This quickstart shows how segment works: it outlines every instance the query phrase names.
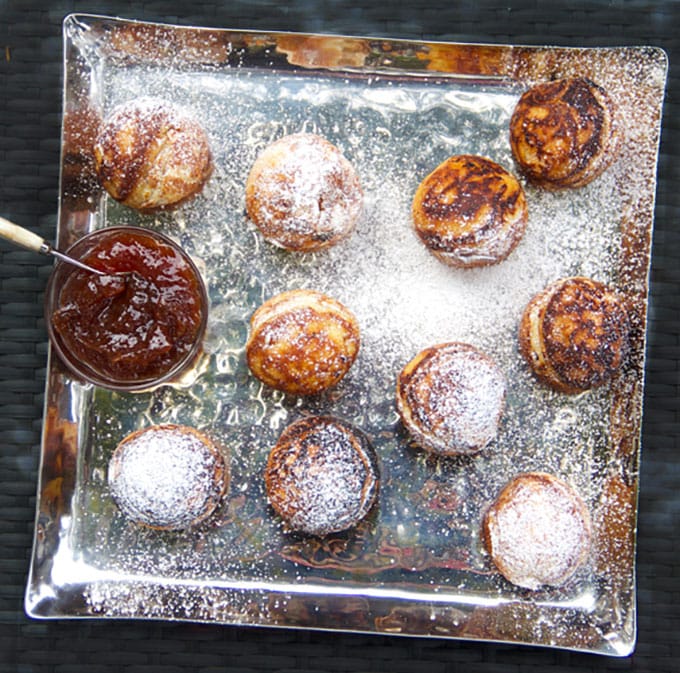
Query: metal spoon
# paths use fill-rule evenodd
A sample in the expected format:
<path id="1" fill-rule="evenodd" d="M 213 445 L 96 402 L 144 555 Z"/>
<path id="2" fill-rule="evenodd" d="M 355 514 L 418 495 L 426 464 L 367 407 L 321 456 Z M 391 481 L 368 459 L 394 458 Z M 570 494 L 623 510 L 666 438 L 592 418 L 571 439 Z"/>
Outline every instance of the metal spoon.
<path id="1" fill-rule="evenodd" d="M 94 268 L 53 248 L 53 246 L 36 234 L 1 217 L 0 218 L 0 237 L 33 251 L 43 254 L 50 254 L 65 262 L 72 264 L 91 273 L 102 276 L 113 275 Z"/>

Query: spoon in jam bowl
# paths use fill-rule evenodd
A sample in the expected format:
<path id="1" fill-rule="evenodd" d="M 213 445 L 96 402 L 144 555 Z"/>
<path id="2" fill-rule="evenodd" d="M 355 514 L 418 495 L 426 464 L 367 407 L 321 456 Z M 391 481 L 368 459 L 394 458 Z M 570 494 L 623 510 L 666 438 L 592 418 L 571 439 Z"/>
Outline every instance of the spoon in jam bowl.
<path id="1" fill-rule="evenodd" d="M 35 252 L 52 255 L 65 262 L 76 266 L 91 273 L 102 276 L 109 276 L 114 275 L 88 265 L 57 250 L 48 242 L 29 230 L 0 217 L 0 237 Z M 116 275 L 127 275 L 124 273 Z"/>
<path id="2" fill-rule="evenodd" d="M 151 389 L 161 384 L 192 380 L 189 372 L 203 352 L 202 345 L 208 317 L 209 299 L 200 271 L 187 253 L 171 239 L 163 234 L 134 225 L 119 225 L 97 229 L 79 238 L 66 252 L 69 256 L 102 269 L 112 275 L 95 276 L 64 263 L 55 264 L 45 290 L 45 313 L 48 335 L 55 354 L 76 380 L 114 390 L 131 392 Z"/>

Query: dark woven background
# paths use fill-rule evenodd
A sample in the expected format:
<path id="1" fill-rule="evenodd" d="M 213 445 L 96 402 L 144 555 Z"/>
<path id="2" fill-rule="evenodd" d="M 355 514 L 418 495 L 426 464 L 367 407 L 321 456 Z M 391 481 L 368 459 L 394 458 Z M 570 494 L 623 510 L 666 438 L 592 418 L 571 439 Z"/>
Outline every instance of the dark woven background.
<path id="1" fill-rule="evenodd" d="M 148 622 L 36 622 L 24 617 L 22 601 L 31 548 L 46 357 L 46 338 L 42 316 L 42 294 L 51 263 L 41 257 L 0 243 L 0 672 L 140 673 L 294 671 L 300 673 L 350 671 L 512 673 L 580 671 L 680 671 L 680 461 L 679 450 L 680 265 L 680 1 L 604 0 L 554 2 L 503 0 L 320 0 L 127 1 L 0 0 L 0 214 L 52 239 L 56 224 L 61 92 L 61 20 L 66 13 L 80 11 L 187 24 L 240 28 L 306 31 L 459 41 L 596 46 L 651 44 L 666 48 L 671 62 L 660 157 L 652 281 L 638 543 L 639 637 L 636 653 L 627 660 L 531 648 L 435 640 Z"/>

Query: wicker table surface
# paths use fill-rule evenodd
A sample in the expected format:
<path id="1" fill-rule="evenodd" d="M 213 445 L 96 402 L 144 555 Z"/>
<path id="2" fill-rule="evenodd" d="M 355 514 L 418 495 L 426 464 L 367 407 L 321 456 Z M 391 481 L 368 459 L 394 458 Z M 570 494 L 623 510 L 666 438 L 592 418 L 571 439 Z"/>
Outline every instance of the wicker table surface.
<path id="1" fill-rule="evenodd" d="M 619 659 L 533 648 L 429 639 L 134 621 L 32 621 L 23 614 L 23 597 L 32 541 L 47 348 L 41 301 L 51 262 L 0 241 L 0 671 L 60 671 L 170 673 L 185 671 L 295 671 L 302 673 L 329 671 L 527 672 L 588 671 L 680 671 L 680 371 L 680 189 L 680 39 L 680 1 L 569 0 L 556 3 L 508 0 L 425 0 L 415 3 L 356 0 L 293 0 L 278 3 L 271 0 L 170 2 L 146 1 L 0 0 L 0 214 L 50 239 L 54 236 L 57 213 L 62 73 L 61 23 L 64 15 L 76 11 L 185 24 L 248 29 L 288 30 L 451 41 L 589 46 L 656 45 L 668 51 L 670 67 L 660 153 L 651 285 L 638 537 L 638 645 L 632 657 Z"/>

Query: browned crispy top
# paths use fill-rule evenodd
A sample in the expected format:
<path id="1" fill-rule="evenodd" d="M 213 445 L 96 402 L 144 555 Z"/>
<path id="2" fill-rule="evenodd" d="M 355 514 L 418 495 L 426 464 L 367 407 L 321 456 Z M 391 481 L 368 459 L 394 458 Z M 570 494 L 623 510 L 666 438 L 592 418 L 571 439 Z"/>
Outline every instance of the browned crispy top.
<path id="1" fill-rule="evenodd" d="M 611 158 L 614 130 L 612 105 L 605 91 L 598 85 L 586 78 L 568 78 L 538 85 L 523 94 L 515 109 L 510 122 L 510 140 L 514 157 L 529 178 L 543 185 L 555 188 L 574 187 L 586 184 L 602 172 Z"/>
<path id="2" fill-rule="evenodd" d="M 337 383 L 347 372 L 356 358 L 360 343 L 359 326 L 353 314 L 337 301 L 320 293 L 306 290 L 296 290 L 277 295 L 266 302 L 256 311 L 251 320 L 251 332 L 246 348 L 247 361 L 251 370 L 261 381 L 275 388 L 297 395 L 309 395 L 317 393 Z"/>
<path id="3" fill-rule="evenodd" d="M 140 210 L 152 210 L 177 204 L 200 190 L 212 171 L 212 156 L 205 133 L 198 123 L 172 106 L 150 99 L 139 99 L 122 105 L 115 109 L 103 125 L 94 148 L 95 160 L 100 180 L 113 198 Z"/>
<path id="4" fill-rule="evenodd" d="M 515 177 L 500 165 L 485 157 L 473 155 L 457 155 L 449 158 L 441 164 L 420 183 L 413 200 L 412 211 L 415 231 L 428 249 L 445 262 L 454 266 L 466 267 L 487 265 L 501 261 L 516 247 L 524 233 L 527 219 L 527 206 L 523 188 Z"/>
<path id="5" fill-rule="evenodd" d="M 114 197 L 124 202 L 136 185 L 144 168 L 151 160 L 151 152 L 153 145 L 166 122 L 167 114 L 160 108 L 146 112 L 140 108 L 131 108 L 124 114 L 120 114 L 109 120 L 102 130 L 97 146 L 98 168 L 100 177 L 105 184 L 112 185 L 115 191 Z"/>
<path id="6" fill-rule="evenodd" d="M 546 354 L 553 369 L 562 380 L 571 386 L 584 390 L 597 386 L 607 381 L 621 365 L 629 350 L 629 320 L 625 306 L 617 294 L 599 282 L 580 277 L 565 280 L 559 289 L 553 293 L 546 305 L 542 320 L 542 332 Z"/>
<path id="7" fill-rule="evenodd" d="M 418 190 L 414 206 L 418 234 L 433 247 L 447 247 L 453 241 L 462 242 L 482 236 L 490 229 L 497 228 L 524 205 L 524 194 L 517 180 L 497 163 L 484 157 L 471 155 L 458 155 L 447 159 L 425 179 Z"/>

